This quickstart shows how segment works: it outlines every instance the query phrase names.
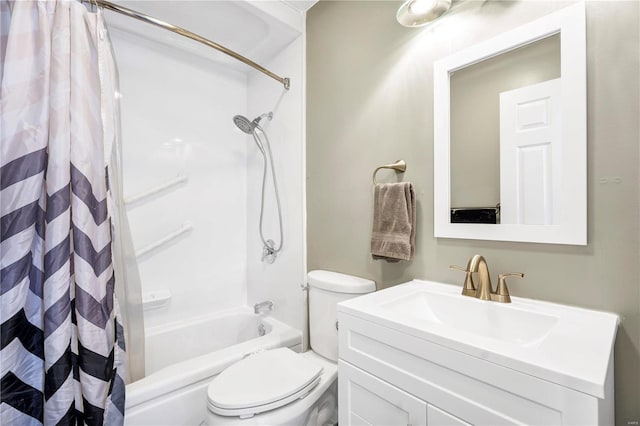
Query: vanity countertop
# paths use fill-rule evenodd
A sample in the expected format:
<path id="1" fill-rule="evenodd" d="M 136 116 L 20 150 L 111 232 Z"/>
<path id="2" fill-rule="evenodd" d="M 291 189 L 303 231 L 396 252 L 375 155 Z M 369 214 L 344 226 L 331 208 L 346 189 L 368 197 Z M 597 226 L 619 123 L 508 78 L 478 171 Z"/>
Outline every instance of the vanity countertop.
<path id="1" fill-rule="evenodd" d="M 605 395 L 605 382 L 609 365 L 613 360 L 613 350 L 619 318 L 615 314 L 517 297 L 513 297 L 510 304 L 486 301 L 460 295 L 461 287 L 429 281 L 415 280 L 343 302 L 338 305 L 338 312 L 355 316 L 372 322 L 467 354 L 506 367 L 579 391 L 601 398 Z"/>

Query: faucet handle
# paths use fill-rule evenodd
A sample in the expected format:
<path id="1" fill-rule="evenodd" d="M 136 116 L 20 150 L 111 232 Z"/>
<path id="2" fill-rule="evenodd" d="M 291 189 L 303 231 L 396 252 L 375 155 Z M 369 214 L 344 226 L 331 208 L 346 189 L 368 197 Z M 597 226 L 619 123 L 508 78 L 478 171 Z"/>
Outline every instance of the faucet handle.
<path id="1" fill-rule="evenodd" d="M 466 272 L 469 272 L 467 268 L 461 266 L 455 265 L 450 265 L 449 267 L 450 269 L 454 269 Z"/>
<path id="2" fill-rule="evenodd" d="M 524 274 L 519 272 L 513 272 L 511 273 L 499 274 L 498 279 L 499 279 L 498 286 L 496 290 L 496 293 L 491 295 L 491 299 L 498 302 L 505 303 L 511 303 L 511 300 L 507 285 L 506 284 L 506 277 L 515 276 L 522 278 L 524 277 Z"/>
<path id="3" fill-rule="evenodd" d="M 466 273 L 465 279 L 463 287 L 462 294 L 468 296 L 475 297 L 476 289 L 472 278 L 471 271 L 467 268 L 455 265 L 450 265 L 449 268 L 452 269 L 456 269 L 462 271 Z"/>

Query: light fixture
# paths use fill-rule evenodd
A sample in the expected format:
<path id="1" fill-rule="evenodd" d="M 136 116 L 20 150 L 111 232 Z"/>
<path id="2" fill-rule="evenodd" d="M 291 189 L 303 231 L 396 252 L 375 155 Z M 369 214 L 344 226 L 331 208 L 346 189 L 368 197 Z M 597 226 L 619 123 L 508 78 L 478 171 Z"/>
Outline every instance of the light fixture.
<path id="1" fill-rule="evenodd" d="M 449 10 L 451 4 L 451 0 L 407 0 L 398 10 L 396 16 L 397 21 L 402 25 L 408 27 L 416 27 L 423 26 L 436 19 Z"/>

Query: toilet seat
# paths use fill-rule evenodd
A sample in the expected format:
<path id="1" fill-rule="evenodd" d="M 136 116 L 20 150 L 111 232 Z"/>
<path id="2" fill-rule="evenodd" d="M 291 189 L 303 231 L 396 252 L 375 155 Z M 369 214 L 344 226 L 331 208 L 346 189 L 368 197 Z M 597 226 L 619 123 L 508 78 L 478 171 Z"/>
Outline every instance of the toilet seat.
<path id="1" fill-rule="evenodd" d="M 275 409 L 306 396 L 318 383 L 323 370 L 321 366 L 287 348 L 279 348 L 254 354 L 234 364 L 225 370 L 210 383 L 208 389 L 208 407 L 214 413 L 224 416 L 250 417 L 259 413 Z"/>

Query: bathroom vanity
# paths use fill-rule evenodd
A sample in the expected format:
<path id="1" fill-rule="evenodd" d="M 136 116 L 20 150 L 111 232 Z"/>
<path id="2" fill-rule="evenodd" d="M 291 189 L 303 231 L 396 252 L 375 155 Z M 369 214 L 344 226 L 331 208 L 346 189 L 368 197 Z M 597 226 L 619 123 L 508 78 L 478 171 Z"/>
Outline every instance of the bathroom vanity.
<path id="1" fill-rule="evenodd" d="M 614 424 L 613 347 L 619 318 L 613 314 L 514 297 L 509 304 L 480 300 L 460 294 L 461 287 L 420 280 L 410 282 L 338 304 L 339 336 L 339 424 L 344 425 L 374 424 L 413 425 L 507 425 L 520 424 L 559 425 Z"/>

